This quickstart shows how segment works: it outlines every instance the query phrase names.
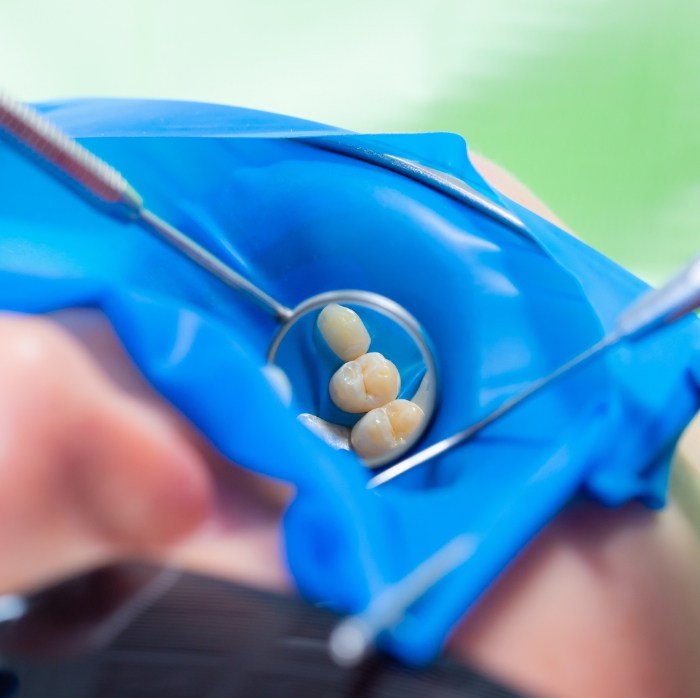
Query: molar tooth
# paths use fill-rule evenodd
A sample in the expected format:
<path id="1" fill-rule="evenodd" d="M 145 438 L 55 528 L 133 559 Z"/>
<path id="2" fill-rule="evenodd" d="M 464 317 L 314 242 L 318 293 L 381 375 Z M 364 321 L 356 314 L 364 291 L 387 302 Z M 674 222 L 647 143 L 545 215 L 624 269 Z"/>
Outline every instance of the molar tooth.
<path id="1" fill-rule="evenodd" d="M 424 412 L 419 406 L 408 400 L 398 399 L 390 402 L 386 405 L 370 411 L 359 420 L 352 429 L 350 440 L 353 448 L 360 457 L 371 458 L 382 456 L 410 440 L 419 428 L 424 418 Z"/>
<path id="2" fill-rule="evenodd" d="M 349 308 L 336 304 L 329 304 L 323 308 L 317 319 L 317 325 L 321 334 L 329 346 L 338 357 L 347 362 L 356 359 L 368 351 L 370 344 L 370 336 L 363 322 L 356 312 Z"/>
<path id="3" fill-rule="evenodd" d="M 367 412 L 375 408 L 382 406 L 396 398 L 400 389 L 400 376 L 395 365 L 377 351 L 362 355 L 357 359 L 346 363 L 332 376 L 329 386 L 330 397 L 337 407 L 348 412 L 355 413 Z"/>

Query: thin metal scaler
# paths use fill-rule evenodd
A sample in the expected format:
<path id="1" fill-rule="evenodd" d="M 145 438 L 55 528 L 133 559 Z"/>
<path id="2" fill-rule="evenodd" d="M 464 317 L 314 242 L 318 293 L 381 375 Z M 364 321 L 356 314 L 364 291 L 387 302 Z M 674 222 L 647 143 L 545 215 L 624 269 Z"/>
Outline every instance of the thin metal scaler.
<path id="1" fill-rule="evenodd" d="M 474 541 L 470 535 L 460 534 L 414 569 L 410 574 L 375 597 L 364 612 L 345 618 L 334 628 L 329 638 L 329 649 L 331 656 L 338 665 L 349 667 L 358 664 L 372 648 L 379 634 L 400 622 L 407 610 L 436 584 L 468 559 L 474 550 Z"/>
<path id="2" fill-rule="evenodd" d="M 283 322 L 291 316 L 291 311 L 224 263 L 185 234 L 144 207 L 142 198 L 120 173 L 60 130 L 35 110 L 0 92 L 0 134 L 12 145 L 28 153 L 50 174 L 78 193 L 91 205 L 119 220 L 136 222 L 149 232 L 160 237 L 228 285 L 249 294 L 259 305 Z"/>
<path id="3" fill-rule="evenodd" d="M 660 289 L 651 290 L 634 303 L 619 317 L 615 328 L 599 341 L 546 376 L 535 381 L 521 392 L 505 401 L 491 413 L 468 427 L 402 460 L 370 479 L 367 488 L 373 489 L 457 446 L 467 441 L 479 432 L 563 376 L 625 340 L 636 340 L 685 316 L 700 306 L 700 255 Z"/>

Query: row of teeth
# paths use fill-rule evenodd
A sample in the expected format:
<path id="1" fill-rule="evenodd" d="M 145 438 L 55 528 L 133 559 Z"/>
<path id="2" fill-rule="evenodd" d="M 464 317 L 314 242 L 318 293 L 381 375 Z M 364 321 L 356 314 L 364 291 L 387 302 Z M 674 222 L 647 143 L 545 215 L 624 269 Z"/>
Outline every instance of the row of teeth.
<path id="1" fill-rule="evenodd" d="M 362 320 L 352 309 L 336 304 L 329 304 L 320 312 L 317 322 L 320 333 L 334 353 L 345 362 L 330 379 L 329 392 L 333 403 L 342 410 L 356 414 L 364 414 L 350 431 L 349 444 L 360 457 L 368 459 L 379 458 L 409 441 L 420 427 L 425 414 L 420 406 L 411 400 L 397 399 L 401 386 L 400 375 L 395 365 L 378 352 L 369 352 L 370 336 Z"/>

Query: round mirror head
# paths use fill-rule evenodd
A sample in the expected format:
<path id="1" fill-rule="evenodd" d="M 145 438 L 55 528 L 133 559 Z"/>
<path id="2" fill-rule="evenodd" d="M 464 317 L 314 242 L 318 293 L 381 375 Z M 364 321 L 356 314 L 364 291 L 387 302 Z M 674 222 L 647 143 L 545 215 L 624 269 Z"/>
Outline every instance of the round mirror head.
<path id="1" fill-rule="evenodd" d="M 268 353 L 268 361 L 284 371 L 291 383 L 299 420 L 334 448 L 352 450 L 370 467 L 378 467 L 396 460 L 413 447 L 425 432 L 435 411 L 438 384 L 436 364 L 428 338 L 415 318 L 400 305 L 381 295 L 362 291 L 334 291 L 312 297 L 297 307 L 275 337 Z"/>

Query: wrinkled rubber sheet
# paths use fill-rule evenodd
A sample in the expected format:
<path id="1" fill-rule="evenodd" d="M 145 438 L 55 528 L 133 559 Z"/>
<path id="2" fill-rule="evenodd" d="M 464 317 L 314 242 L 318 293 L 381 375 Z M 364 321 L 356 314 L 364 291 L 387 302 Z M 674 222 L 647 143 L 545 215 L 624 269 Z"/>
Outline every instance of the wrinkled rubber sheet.
<path id="1" fill-rule="evenodd" d="M 303 596 L 344 612 L 361 611 L 372 598 L 458 534 L 466 533 L 472 550 L 467 561 L 436 585 L 380 643 L 408 663 L 423 663 L 436 655 L 451 627 L 537 532 L 574 496 L 591 496 L 612 507 L 636 498 L 651 507 L 663 507 L 674 441 L 698 408 L 700 330 L 692 318 L 636 344 L 623 347 L 567 377 L 481 433 L 475 440 L 371 492 L 365 489 L 370 474 L 351 453 L 334 451 L 298 423 L 296 406 L 286 407 L 261 371 L 276 323 L 255 305 L 137 226 L 122 224 L 98 213 L 0 142 L 0 307 L 16 312 L 43 313 L 70 306 L 97 307 L 107 315 L 142 374 L 226 455 L 240 466 L 296 485 L 296 494 L 283 519 L 287 564 Z M 438 410 L 422 445 L 428 445 L 461 429 L 599 339 L 624 307 L 646 289 L 642 282 L 584 244 L 493 191 L 471 166 L 463 139 L 453 134 L 359 135 L 279 115 L 214 105 L 134 100 L 83 100 L 40 105 L 45 114 L 125 174 L 154 210 L 282 302 L 292 306 L 315 293 L 342 288 L 365 289 L 385 295 L 404 306 L 423 324 L 435 347 L 442 382 Z M 314 138 L 345 139 L 429 165 L 461 179 L 520 216 L 529 232 L 517 233 L 448 196 L 400 174 L 313 146 Z"/>

